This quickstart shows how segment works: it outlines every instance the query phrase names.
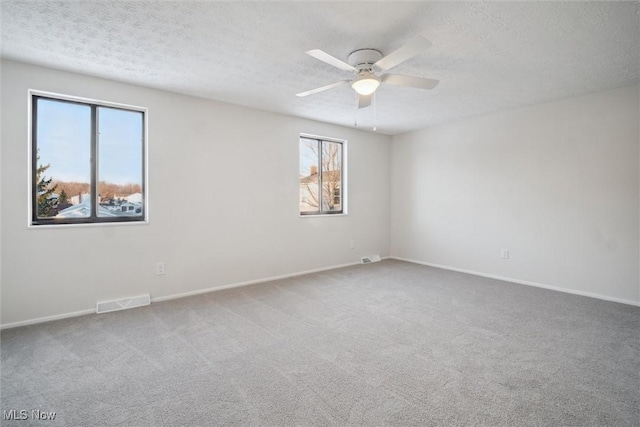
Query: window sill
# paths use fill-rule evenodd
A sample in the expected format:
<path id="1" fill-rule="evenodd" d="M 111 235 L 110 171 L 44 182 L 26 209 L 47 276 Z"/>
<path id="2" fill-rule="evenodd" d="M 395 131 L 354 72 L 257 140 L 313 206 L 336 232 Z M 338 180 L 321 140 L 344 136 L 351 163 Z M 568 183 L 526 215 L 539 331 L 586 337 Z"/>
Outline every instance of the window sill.
<path id="1" fill-rule="evenodd" d="M 300 219 L 301 218 L 314 218 L 333 217 L 344 217 L 349 215 L 346 213 L 340 213 L 338 214 L 309 214 L 303 215 L 299 214 Z"/>
<path id="2" fill-rule="evenodd" d="M 143 221 L 133 221 L 113 222 L 91 223 L 65 224 L 40 224 L 42 225 L 28 223 L 27 229 L 59 229 L 74 228 L 97 227 L 124 226 L 145 225 L 150 224 L 148 219 Z"/>

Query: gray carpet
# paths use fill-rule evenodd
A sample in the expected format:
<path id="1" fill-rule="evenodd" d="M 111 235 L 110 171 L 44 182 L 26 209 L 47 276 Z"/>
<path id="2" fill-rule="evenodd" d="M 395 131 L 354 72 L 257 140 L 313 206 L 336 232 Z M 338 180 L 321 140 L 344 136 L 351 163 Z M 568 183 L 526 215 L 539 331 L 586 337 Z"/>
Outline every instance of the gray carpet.
<path id="1" fill-rule="evenodd" d="M 1 339 L 1 410 L 28 410 L 27 421 L 3 421 L 3 425 L 126 426 L 230 425 L 273 426 L 298 425 L 381 425 L 640 426 L 640 308 L 389 260 L 192 297 L 110 314 L 93 315 L 3 331 Z M 33 421 L 31 410 L 56 411 L 55 421 Z"/>

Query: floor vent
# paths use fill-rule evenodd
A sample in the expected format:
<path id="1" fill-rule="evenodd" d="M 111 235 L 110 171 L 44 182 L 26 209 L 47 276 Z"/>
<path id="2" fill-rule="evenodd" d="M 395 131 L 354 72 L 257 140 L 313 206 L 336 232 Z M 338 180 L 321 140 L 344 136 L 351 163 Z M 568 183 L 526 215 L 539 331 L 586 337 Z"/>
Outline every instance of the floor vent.
<path id="1" fill-rule="evenodd" d="M 136 297 L 114 300 L 107 301 L 97 302 L 96 307 L 96 311 L 98 314 L 103 313 L 122 310 L 132 308 L 143 306 L 150 305 L 150 294 L 146 294 L 144 295 L 136 296 Z"/>
<path id="2" fill-rule="evenodd" d="M 378 262 L 381 260 L 380 256 L 376 254 L 376 255 L 362 257 L 361 259 L 361 263 L 364 264 L 372 263 L 374 262 Z"/>

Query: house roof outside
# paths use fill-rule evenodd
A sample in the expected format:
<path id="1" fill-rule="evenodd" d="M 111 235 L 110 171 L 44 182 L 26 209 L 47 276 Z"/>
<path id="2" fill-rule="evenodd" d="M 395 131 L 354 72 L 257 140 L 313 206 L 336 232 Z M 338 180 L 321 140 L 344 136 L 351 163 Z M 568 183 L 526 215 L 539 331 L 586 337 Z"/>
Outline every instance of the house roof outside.
<path id="1" fill-rule="evenodd" d="M 58 218 L 85 218 L 91 216 L 91 207 L 90 200 L 88 197 L 83 199 L 82 203 L 71 206 L 58 212 L 56 216 Z M 136 209 L 130 210 L 125 210 L 119 209 L 121 206 L 109 207 L 98 204 L 97 209 L 97 215 L 100 217 L 111 217 L 134 216 L 140 215 L 140 212 L 136 212 Z M 142 204 L 126 202 L 124 205 L 136 207 L 142 207 Z"/>
<path id="2" fill-rule="evenodd" d="M 318 180 L 318 172 L 310 174 L 312 175 L 300 177 L 300 183 L 303 184 L 316 183 Z M 342 177 L 340 175 L 341 171 L 327 171 L 323 173 L 323 179 L 338 180 Z"/>

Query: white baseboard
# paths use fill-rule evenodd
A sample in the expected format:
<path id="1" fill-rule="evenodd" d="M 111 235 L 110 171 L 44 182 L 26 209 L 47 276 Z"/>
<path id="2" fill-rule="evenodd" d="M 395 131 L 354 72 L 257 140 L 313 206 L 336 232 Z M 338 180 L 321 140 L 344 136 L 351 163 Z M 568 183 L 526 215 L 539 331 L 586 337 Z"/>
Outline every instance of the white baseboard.
<path id="1" fill-rule="evenodd" d="M 622 299 L 565 288 L 490 274 L 464 269 L 406 258 L 391 256 L 386 256 L 381 259 L 392 259 L 449 270 L 530 286 L 583 296 L 640 307 L 640 302 Z M 182 293 L 152 298 L 151 303 L 181 298 L 221 290 L 234 288 L 282 279 L 357 265 L 361 265 L 361 262 L 353 262 L 309 270 L 282 275 L 247 281 Z M 32 319 L 0 325 L 1 330 L 25 326 L 95 313 L 95 309 L 87 309 L 79 311 Z"/>
<path id="2" fill-rule="evenodd" d="M 282 275 L 247 281 L 203 289 L 187 292 L 151 298 L 151 303 L 181 298 L 221 290 L 234 288 L 298 276 L 357 265 L 361 265 L 360 261 L 349 263 L 303 271 L 296 272 Z M 41 323 L 96 313 L 96 308 L 78 311 L 15 322 L 0 325 L 0 330 L 2 330 Z M 389 258 L 385 256 L 383 259 Z"/>
<path id="3" fill-rule="evenodd" d="M 96 310 L 94 308 L 73 312 L 60 314 L 22 321 L 14 322 L 0 325 L 0 330 L 2 330 L 24 326 L 64 319 L 68 318 L 81 316 L 89 314 L 95 314 Z"/>
<path id="4" fill-rule="evenodd" d="M 496 275 L 448 266 L 410 259 L 392 256 L 388 258 L 397 260 L 448 270 L 484 277 L 535 287 L 572 294 L 594 298 L 624 304 L 640 307 L 640 302 L 612 297 L 603 295 L 580 291 L 568 288 L 548 285 L 535 282 L 517 279 Z"/>
<path id="5" fill-rule="evenodd" d="M 362 264 L 359 262 L 352 262 L 354 263 L 349 263 L 315 269 L 292 273 L 282 275 L 247 281 L 203 289 L 182 293 L 152 298 L 151 303 L 187 297 L 221 290 L 241 287 L 256 284 L 289 278 L 303 275 L 325 271 Z"/>

